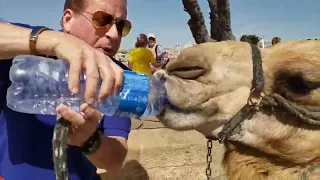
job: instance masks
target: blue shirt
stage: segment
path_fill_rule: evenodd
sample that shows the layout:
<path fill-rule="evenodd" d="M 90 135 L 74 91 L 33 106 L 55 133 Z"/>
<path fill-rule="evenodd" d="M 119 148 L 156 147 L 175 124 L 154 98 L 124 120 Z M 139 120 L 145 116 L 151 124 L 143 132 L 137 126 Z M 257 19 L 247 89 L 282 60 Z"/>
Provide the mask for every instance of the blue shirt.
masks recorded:
<path fill-rule="evenodd" d="M 53 164 L 52 151 L 52 142 L 53 130 L 56 123 L 56 117 L 49 115 L 39 115 L 25 114 L 13 111 L 6 106 L 6 93 L 7 89 L 10 85 L 9 76 L 9 70 L 13 60 L 0 60 L 0 176 L 6 180 L 23 180 L 27 179 L 38 180 L 55 180 L 55 176 Z M 68 150 L 68 164 L 70 180 L 94 180 L 98 179 L 96 172 L 96 168 L 81 152 L 79 147 L 69 146 Z M 99 129 L 107 136 L 119 136 L 127 139 L 130 131 L 131 123 L 130 118 L 106 117 L 99 123 Z M 118 61 L 113 61 L 126 70 L 128 70 L 128 68 Z M 25 27 L 30 27 L 30 26 L 22 24 L 15 24 Z"/>

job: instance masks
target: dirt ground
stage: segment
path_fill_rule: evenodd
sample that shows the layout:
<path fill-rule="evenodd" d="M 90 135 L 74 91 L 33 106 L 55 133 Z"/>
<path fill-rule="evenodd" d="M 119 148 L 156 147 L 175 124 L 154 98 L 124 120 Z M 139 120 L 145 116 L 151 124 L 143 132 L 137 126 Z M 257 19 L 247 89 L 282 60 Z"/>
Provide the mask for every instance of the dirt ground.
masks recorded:
<path fill-rule="evenodd" d="M 206 161 L 207 149 L 207 141 L 203 135 L 195 131 L 184 131 L 180 132 L 165 128 L 156 118 L 149 118 L 142 121 L 134 119 L 132 121 L 132 129 L 128 141 L 129 151 L 123 167 L 120 172 L 116 173 L 107 172 L 103 170 L 98 170 L 103 180 L 117 179 L 118 180 L 181 180 L 201 180 L 206 179 L 205 172 L 207 165 Z M 213 145 L 212 155 L 213 161 L 211 166 L 212 170 L 212 180 L 225 180 L 224 171 L 221 165 L 222 155 L 223 157 L 224 147 L 215 141 Z"/>

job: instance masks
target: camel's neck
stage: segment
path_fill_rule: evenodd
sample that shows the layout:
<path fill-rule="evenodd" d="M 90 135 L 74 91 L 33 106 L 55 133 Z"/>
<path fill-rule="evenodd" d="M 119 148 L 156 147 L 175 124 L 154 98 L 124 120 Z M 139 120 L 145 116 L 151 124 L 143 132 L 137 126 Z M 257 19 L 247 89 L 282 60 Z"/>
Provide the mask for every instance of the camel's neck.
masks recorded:
<path fill-rule="evenodd" d="M 277 157 L 269 155 L 264 154 L 264 153 L 250 147 L 238 143 L 234 143 L 229 144 L 230 148 L 225 154 L 223 161 L 227 174 L 229 180 L 245 180 L 249 179 L 260 180 L 272 180 L 276 179 L 291 180 L 306 179 L 304 180 L 316 179 L 320 179 L 320 174 L 316 172 L 320 170 L 320 164 L 300 165 L 291 164 L 290 162 L 284 162 L 278 161 Z"/>
<path fill-rule="evenodd" d="M 288 119 L 288 115 L 281 117 L 281 115 L 277 116 L 265 114 L 258 111 L 251 120 L 245 120 L 241 125 L 241 130 L 240 134 L 233 136 L 232 140 L 240 143 L 252 148 L 256 149 L 262 153 L 271 155 L 277 157 L 281 157 L 281 160 L 291 162 L 297 164 L 304 164 L 320 160 L 320 131 L 311 129 L 310 125 L 303 124 L 295 119 Z"/>
<path fill-rule="evenodd" d="M 297 179 L 297 176 L 301 178 L 308 169 L 315 164 L 320 163 L 320 131 L 310 125 L 304 124 L 287 114 L 281 113 L 276 113 L 280 115 L 257 112 L 251 119 L 247 119 L 242 122 L 240 133 L 231 137 L 229 142 L 232 142 L 233 146 L 230 151 L 227 151 L 225 155 L 224 161 L 230 180 L 263 179 L 267 177 L 275 177 L 267 179 Z M 218 132 L 220 132 L 225 121 L 218 123 L 215 121 L 197 129 L 206 136 L 217 136 Z"/>

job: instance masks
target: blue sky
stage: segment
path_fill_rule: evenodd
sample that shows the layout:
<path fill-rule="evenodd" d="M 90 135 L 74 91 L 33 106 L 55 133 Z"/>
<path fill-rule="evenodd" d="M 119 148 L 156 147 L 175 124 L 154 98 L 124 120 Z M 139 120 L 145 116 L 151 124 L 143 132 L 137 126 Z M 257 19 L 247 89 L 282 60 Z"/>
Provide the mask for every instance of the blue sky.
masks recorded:
<path fill-rule="evenodd" d="M 320 0 L 267 0 L 230 0 L 231 4 L 231 15 L 232 29 L 238 40 L 241 34 L 256 34 L 259 36 L 264 36 L 266 40 L 270 40 L 273 36 L 280 36 L 283 40 L 298 39 L 303 39 L 320 37 Z M 130 34 L 123 40 L 121 48 L 126 49 L 133 47 L 136 36 L 140 33 L 147 33 L 152 32 L 156 34 L 159 43 L 166 47 L 178 44 L 183 45 L 193 40 L 191 33 L 187 24 L 189 16 L 183 9 L 182 0 L 128 0 L 128 18 L 133 22 L 133 28 Z M 60 29 L 59 22 L 61 18 L 64 0 L 0 0 L 0 17 L 10 21 L 28 23 L 34 25 L 44 25 L 54 29 Z M 209 24 L 209 9 L 206 0 L 198 0 L 205 18 L 208 30 L 210 33 Z"/>

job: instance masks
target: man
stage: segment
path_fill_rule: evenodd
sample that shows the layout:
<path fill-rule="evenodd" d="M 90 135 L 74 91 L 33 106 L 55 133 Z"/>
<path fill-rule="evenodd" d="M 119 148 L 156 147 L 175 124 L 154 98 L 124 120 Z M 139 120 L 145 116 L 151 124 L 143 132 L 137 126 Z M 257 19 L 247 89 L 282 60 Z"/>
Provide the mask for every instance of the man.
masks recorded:
<path fill-rule="evenodd" d="M 68 164 L 70 180 L 90 180 L 99 179 L 96 173 L 96 166 L 110 171 L 121 167 L 127 152 L 127 140 L 131 124 L 130 119 L 122 118 L 102 117 L 101 113 L 89 106 L 94 103 L 99 76 L 103 81 L 98 96 L 98 101 L 102 101 L 110 94 L 119 92 L 122 85 L 123 75 L 122 64 L 110 58 L 114 56 L 120 47 L 121 37 L 127 35 L 131 27 L 130 22 L 126 20 L 127 13 L 126 0 L 66 0 L 62 21 L 64 33 L 16 23 L 17 26 L 0 22 L 0 145 L 0 179 L 9 180 L 20 180 L 24 179 L 41 180 L 55 180 L 52 156 L 52 142 L 53 129 L 56 122 L 56 116 L 25 114 L 13 111 L 6 106 L 6 90 L 10 86 L 9 77 L 9 70 L 13 57 L 22 54 L 39 54 L 49 56 L 55 56 L 70 63 L 69 79 L 68 84 L 71 91 L 77 94 L 79 86 L 79 75 L 83 69 L 86 69 L 87 81 L 85 95 L 85 103 L 80 107 L 82 114 L 71 111 L 68 107 L 61 105 L 57 107 L 57 113 L 69 121 L 74 128 L 68 138 Z M 88 149 L 88 138 L 94 142 L 102 142 L 96 148 Z M 105 135 L 103 136 L 94 136 L 98 129 Z"/>
<path fill-rule="evenodd" d="M 156 36 L 152 33 L 151 32 L 148 36 L 148 46 L 157 62 L 160 63 L 164 64 L 162 68 L 168 63 L 168 53 L 164 51 L 161 45 L 157 44 L 156 40 Z M 155 72 L 158 68 L 153 66 L 151 63 L 150 65 L 152 72 Z"/>

